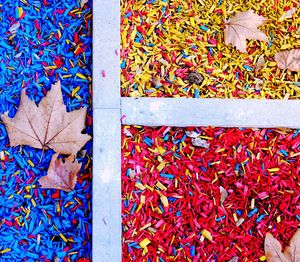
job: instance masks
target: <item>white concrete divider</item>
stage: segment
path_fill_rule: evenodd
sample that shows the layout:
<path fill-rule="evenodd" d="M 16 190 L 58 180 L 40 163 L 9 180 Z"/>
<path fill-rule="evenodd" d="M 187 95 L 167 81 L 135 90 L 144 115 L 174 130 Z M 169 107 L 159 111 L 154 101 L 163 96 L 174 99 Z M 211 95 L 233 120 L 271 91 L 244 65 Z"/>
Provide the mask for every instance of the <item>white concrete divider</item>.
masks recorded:
<path fill-rule="evenodd" d="M 93 200 L 92 204 L 93 216 L 93 230 L 92 261 L 97 262 L 116 262 L 121 261 L 122 254 L 121 251 L 121 134 L 120 111 L 120 64 L 119 60 L 120 30 L 120 2 L 115 0 L 94 0 L 93 3 L 93 131 Z"/>
<path fill-rule="evenodd" d="M 176 126 L 180 127 L 193 126 L 239 127 L 258 127 L 273 128 L 277 127 L 300 128 L 300 100 L 279 100 L 253 99 L 249 100 L 239 99 L 206 99 L 184 98 L 121 98 L 121 109 L 123 117 L 123 124 L 130 125 L 159 126 Z"/>
<path fill-rule="evenodd" d="M 93 154 L 93 200 L 92 204 L 93 216 L 93 244 L 92 248 L 93 256 L 93 261 L 100 262 L 121 261 L 121 146 L 120 109 L 94 109 L 94 115 Z"/>

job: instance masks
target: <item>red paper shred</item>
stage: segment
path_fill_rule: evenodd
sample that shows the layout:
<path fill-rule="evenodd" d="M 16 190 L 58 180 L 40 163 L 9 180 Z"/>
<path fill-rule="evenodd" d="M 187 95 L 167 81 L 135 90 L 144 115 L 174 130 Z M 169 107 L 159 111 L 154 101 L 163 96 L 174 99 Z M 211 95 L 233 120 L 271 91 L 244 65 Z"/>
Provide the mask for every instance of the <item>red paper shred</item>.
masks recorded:
<path fill-rule="evenodd" d="M 242 261 L 257 261 L 264 259 L 263 241 L 267 232 L 271 232 L 285 246 L 298 227 L 300 219 L 300 188 L 299 184 L 300 168 L 300 130 L 280 129 L 192 128 L 148 128 L 129 126 L 124 126 L 122 142 L 122 210 L 123 248 L 123 261 L 227 261 L 235 257 Z M 192 138 L 186 136 L 186 131 L 193 131 L 210 144 L 209 149 L 192 146 Z M 227 191 L 228 196 L 221 195 L 221 186 Z"/>

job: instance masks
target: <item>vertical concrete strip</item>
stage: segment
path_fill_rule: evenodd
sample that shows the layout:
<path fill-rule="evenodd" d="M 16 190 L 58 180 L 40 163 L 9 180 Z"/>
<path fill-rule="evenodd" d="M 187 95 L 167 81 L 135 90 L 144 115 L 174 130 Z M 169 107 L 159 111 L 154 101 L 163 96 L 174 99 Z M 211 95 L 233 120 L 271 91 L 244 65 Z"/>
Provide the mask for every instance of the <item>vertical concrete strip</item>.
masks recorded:
<path fill-rule="evenodd" d="M 93 7 L 93 67 L 93 119 L 94 123 L 93 142 L 93 251 L 93 261 L 114 262 L 121 261 L 122 252 L 121 251 L 121 141 L 120 108 L 119 46 L 120 30 L 120 5 L 119 1 L 111 0 L 94 0 Z"/>
<path fill-rule="evenodd" d="M 113 0 L 94 0 L 93 7 L 93 99 L 95 108 L 120 108 L 120 76 L 119 78 L 120 70 L 119 50 L 120 44 L 120 5 L 119 1 Z"/>
<path fill-rule="evenodd" d="M 94 109 L 94 132 L 93 141 L 94 145 L 93 152 L 93 261 L 109 261 L 121 261 L 121 174 L 121 151 L 120 111 L 117 109 Z"/>

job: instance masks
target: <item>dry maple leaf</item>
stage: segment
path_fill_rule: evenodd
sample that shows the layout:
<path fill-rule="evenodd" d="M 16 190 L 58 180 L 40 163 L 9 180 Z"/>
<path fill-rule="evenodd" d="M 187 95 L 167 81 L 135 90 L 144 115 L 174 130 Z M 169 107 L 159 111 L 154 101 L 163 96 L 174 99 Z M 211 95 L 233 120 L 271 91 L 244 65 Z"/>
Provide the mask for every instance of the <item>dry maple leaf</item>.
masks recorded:
<path fill-rule="evenodd" d="M 74 161 L 75 156 L 71 155 L 63 161 L 62 159 L 58 159 L 59 154 L 55 154 L 52 158 L 50 164 L 47 175 L 43 177 L 38 180 L 42 188 L 49 188 L 60 189 L 69 192 L 74 189 L 77 181 L 77 175 L 80 169 L 82 164 L 79 164 L 77 160 Z"/>
<path fill-rule="evenodd" d="M 64 154 L 76 154 L 91 137 L 86 134 L 82 134 L 81 131 L 85 128 L 86 108 L 82 108 L 71 112 L 66 112 L 66 108 L 63 102 L 60 81 L 51 87 L 46 97 L 44 97 L 38 106 L 25 95 L 25 90 L 22 91 L 19 109 L 18 110 L 14 118 L 9 118 L 6 112 L 1 118 L 6 126 L 11 145 L 11 146 L 28 145 L 40 149 L 44 149 L 51 148 L 55 151 Z"/>
<path fill-rule="evenodd" d="M 300 70 L 300 49 L 291 49 L 293 50 L 279 52 L 275 54 L 274 58 L 277 63 L 277 66 L 281 69 L 287 69 L 291 71 L 294 71 L 299 72 Z"/>
<path fill-rule="evenodd" d="M 291 239 L 289 243 L 289 244 L 288 248 L 287 246 L 284 252 L 282 252 L 282 247 L 279 241 L 272 236 L 272 234 L 268 233 L 266 234 L 264 246 L 265 251 L 265 255 L 268 262 L 296 262 L 300 261 L 300 231 L 299 228 Z"/>
<path fill-rule="evenodd" d="M 243 53 L 246 53 L 246 39 L 251 39 L 255 40 L 268 41 L 268 37 L 256 27 L 263 25 L 267 20 L 267 19 L 254 13 L 252 9 L 241 13 L 238 13 L 235 17 L 225 20 L 225 32 L 224 30 L 225 37 L 225 41 L 226 45 L 232 44 L 237 49 Z"/>

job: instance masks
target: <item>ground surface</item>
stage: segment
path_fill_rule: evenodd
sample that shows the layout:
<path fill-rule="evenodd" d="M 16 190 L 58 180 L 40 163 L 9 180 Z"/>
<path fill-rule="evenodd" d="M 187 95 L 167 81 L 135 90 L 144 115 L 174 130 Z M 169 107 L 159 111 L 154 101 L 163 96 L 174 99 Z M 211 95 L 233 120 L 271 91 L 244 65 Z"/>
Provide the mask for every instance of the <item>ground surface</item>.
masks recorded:
<path fill-rule="evenodd" d="M 284 129 L 192 128 L 157 128 L 126 126 L 122 128 L 122 211 L 123 261 L 227 261 L 234 259 L 241 261 L 265 261 L 263 245 L 266 233 L 271 232 L 285 247 L 296 230 L 300 220 L 299 192 L 300 131 Z M 273 56 L 278 52 L 300 47 L 299 7 L 292 18 L 281 20 L 281 16 L 299 5 L 298 1 L 269 0 L 265 1 L 252 0 L 248 1 L 225 0 L 215 1 L 178 1 L 158 0 L 140 1 L 122 0 L 121 8 L 121 95 L 127 97 L 175 97 L 214 98 L 237 98 L 300 99 L 299 73 L 289 72 L 278 68 Z M 259 28 L 268 36 L 268 42 L 247 40 L 247 54 L 242 54 L 231 45 L 226 45 L 224 39 L 224 21 L 248 9 L 268 19 L 267 23 Z M 193 146 L 192 139 L 186 136 L 186 130 L 198 132 L 204 140 L 210 144 L 208 148 Z M 190 75 L 196 72 L 204 79 L 196 84 Z M 263 56 L 266 61 L 261 68 L 257 68 L 259 59 Z M 228 196 L 224 201 L 220 190 L 226 190 Z"/>
<path fill-rule="evenodd" d="M 300 171 L 300 130 L 274 129 L 200 128 L 153 128 L 127 126 L 123 128 L 122 151 L 122 208 L 123 254 L 124 261 L 228 261 L 236 256 L 239 261 L 264 261 L 263 243 L 266 232 L 271 232 L 283 245 L 287 244 L 299 225 L 300 217 L 299 197 L 300 193 L 299 179 Z M 186 136 L 186 130 L 197 132 L 210 146 L 206 148 L 193 146 L 191 138 Z M 223 201 L 220 186 L 227 190 L 228 196 Z M 212 240 L 208 240 L 211 233 Z"/>
<path fill-rule="evenodd" d="M 69 112 L 83 106 L 88 108 L 87 125 L 85 132 L 91 134 L 92 115 L 91 108 L 91 5 L 90 1 L 81 8 L 78 1 L 45 0 L 41 1 L 1 1 L 0 6 L 1 29 L 0 52 L 1 65 L 0 70 L 0 113 L 8 112 L 9 116 L 13 117 L 18 108 L 21 90 L 26 88 L 28 96 L 38 103 L 57 80 L 61 80 L 64 102 Z M 68 193 L 62 191 L 50 189 L 41 189 L 37 180 L 46 174 L 53 151 L 46 150 L 40 162 L 42 152 L 27 146 L 11 148 L 5 127 L 0 121 L 0 261 L 77 261 L 81 258 L 91 258 L 91 142 L 88 143 L 78 155 L 78 159 L 82 166 L 75 189 Z"/>
<path fill-rule="evenodd" d="M 125 0 L 121 2 L 121 92 L 123 96 L 185 97 L 222 98 L 260 98 L 281 99 L 286 96 L 295 99 L 300 99 L 300 90 L 299 73 L 286 72 L 277 68 L 274 56 L 277 52 L 300 47 L 300 36 L 299 21 L 300 9 L 290 18 L 280 21 L 280 17 L 287 11 L 298 5 L 299 1 L 272 0 L 262 1 L 256 0 L 244 1 L 230 0 L 210 1 L 150 0 L 146 1 Z M 226 45 L 224 41 L 224 20 L 249 9 L 270 20 L 260 28 L 268 37 L 268 42 L 248 40 L 247 49 L 248 54 L 242 54 L 230 45 Z M 193 84 L 187 79 L 189 74 L 195 71 L 200 73 L 205 80 L 201 84 Z M 256 70 L 257 61 L 262 54 L 266 62 L 262 69 Z"/>

